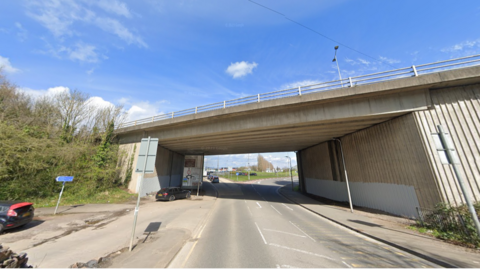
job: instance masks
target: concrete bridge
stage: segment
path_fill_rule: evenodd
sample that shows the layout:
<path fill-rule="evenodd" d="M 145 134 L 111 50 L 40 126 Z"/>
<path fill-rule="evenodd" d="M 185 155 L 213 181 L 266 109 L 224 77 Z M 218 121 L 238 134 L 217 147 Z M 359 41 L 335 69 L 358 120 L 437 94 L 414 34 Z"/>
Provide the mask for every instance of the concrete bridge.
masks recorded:
<path fill-rule="evenodd" d="M 352 78 L 334 82 L 338 89 L 305 94 L 310 88 L 300 88 L 294 96 L 261 101 L 262 96 L 258 94 L 258 101 L 236 106 L 227 106 L 226 102 L 216 104 L 219 109 L 200 112 L 197 106 L 192 113 L 177 117 L 172 113 L 161 116 L 162 120 L 147 120 L 118 129 L 117 134 L 123 153 L 120 164 L 123 169 L 123 176 L 130 181 L 129 188 L 138 191 L 136 174 L 131 174 L 131 166 L 135 167 L 137 153 L 141 139 L 150 136 L 160 139 L 155 173 L 147 176 L 142 194 L 155 191 L 164 186 L 181 186 L 188 187 L 193 184 L 184 177 L 189 173 L 196 174 L 196 180 L 202 177 L 197 172 L 203 169 L 203 155 L 296 151 L 301 191 L 339 201 L 347 201 L 343 164 L 340 152 L 340 143 L 331 140 L 338 137 L 342 142 L 354 205 L 377 209 L 399 215 L 417 217 L 417 208 L 432 208 L 440 202 L 458 205 L 464 202 L 451 167 L 440 162 L 431 134 L 436 131 L 436 125 L 441 124 L 451 133 L 462 163 L 463 172 L 470 188 L 471 195 L 478 201 L 480 194 L 480 65 L 455 69 L 419 75 L 417 68 L 412 67 L 412 75 L 384 81 L 374 80 L 362 85 L 352 83 Z M 289 89 L 276 94 L 294 92 L 298 89 Z M 356 81 L 368 81 L 361 76 Z M 479 61 L 476 55 L 473 60 Z"/>

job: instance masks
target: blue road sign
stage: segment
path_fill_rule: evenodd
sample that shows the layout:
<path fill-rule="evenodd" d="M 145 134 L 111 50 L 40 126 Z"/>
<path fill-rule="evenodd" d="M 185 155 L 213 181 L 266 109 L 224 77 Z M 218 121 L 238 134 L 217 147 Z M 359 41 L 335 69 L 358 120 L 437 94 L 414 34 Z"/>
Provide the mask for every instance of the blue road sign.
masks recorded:
<path fill-rule="evenodd" d="M 56 179 L 57 182 L 72 182 L 74 177 L 72 176 L 58 176 Z"/>

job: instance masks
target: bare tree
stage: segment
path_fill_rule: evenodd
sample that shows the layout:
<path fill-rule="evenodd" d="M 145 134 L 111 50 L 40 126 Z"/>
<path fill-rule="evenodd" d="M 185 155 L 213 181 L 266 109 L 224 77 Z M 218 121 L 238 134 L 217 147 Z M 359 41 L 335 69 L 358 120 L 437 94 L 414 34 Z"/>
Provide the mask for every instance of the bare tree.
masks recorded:
<path fill-rule="evenodd" d="M 73 135 L 79 126 L 81 122 L 87 119 L 92 116 L 92 108 L 89 104 L 90 102 L 86 93 L 83 93 L 77 90 L 73 90 L 72 92 L 63 92 L 56 94 L 54 98 L 54 102 L 58 110 L 61 124 L 62 126 L 62 137 L 64 141 L 69 142 L 73 139 Z"/>

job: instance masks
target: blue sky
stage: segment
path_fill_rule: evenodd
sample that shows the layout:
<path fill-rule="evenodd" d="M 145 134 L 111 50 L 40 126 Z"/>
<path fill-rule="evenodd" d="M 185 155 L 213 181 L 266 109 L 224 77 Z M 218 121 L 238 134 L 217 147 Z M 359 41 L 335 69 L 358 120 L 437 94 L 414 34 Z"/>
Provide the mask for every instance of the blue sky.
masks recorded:
<path fill-rule="evenodd" d="M 333 62 L 334 46 L 339 45 L 338 58 L 343 77 L 353 76 L 480 53 L 480 1 L 356 1 L 338 0 L 334 1 L 228 0 L 178 1 L 64 0 L 46 0 L 42 1 L 0 1 L 0 56 L 4 74 L 22 90 L 34 96 L 69 89 L 77 89 L 87 93 L 101 103 L 124 104 L 131 120 L 207 104 L 309 83 L 339 79 L 336 67 Z M 313 29 L 315 33 L 297 24 Z"/>

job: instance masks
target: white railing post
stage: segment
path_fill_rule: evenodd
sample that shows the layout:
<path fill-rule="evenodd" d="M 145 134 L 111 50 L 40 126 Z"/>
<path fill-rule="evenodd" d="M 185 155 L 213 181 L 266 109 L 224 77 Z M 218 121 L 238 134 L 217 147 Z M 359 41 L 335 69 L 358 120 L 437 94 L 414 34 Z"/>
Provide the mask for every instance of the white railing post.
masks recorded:
<path fill-rule="evenodd" d="M 298 87 L 298 93 L 300 97 L 302 95 L 301 90 L 301 86 Z"/>
<path fill-rule="evenodd" d="M 257 98 L 257 102 L 260 102 L 260 94 L 258 94 Z"/>
<path fill-rule="evenodd" d="M 138 125 L 137 124 L 137 121 L 135 121 L 134 126 Z"/>
<path fill-rule="evenodd" d="M 156 116 L 152 116 L 152 122 L 154 122 L 154 117 Z"/>
<path fill-rule="evenodd" d="M 350 87 L 353 87 L 353 83 L 352 82 L 351 77 L 349 77 Z"/>
<path fill-rule="evenodd" d="M 226 101 L 224 101 L 223 109 L 224 108 L 226 108 Z"/>
<path fill-rule="evenodd" d="M 195 107 L 195 114 L 197 114 L 197 108 L 199 107 Z"/>
<path fill-rule="evenodd" d="M 172 118 L 174 118 L 174 112 L 172 112 Z"/>
<path fill-rule="evenodd" d="M 419 76 L 418 75 L 415 65 L 412 65 L 412 67 L 415 77 Z"/>

